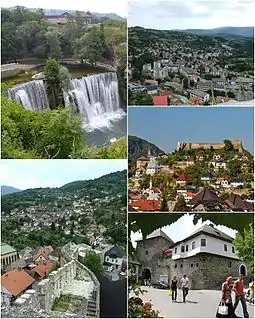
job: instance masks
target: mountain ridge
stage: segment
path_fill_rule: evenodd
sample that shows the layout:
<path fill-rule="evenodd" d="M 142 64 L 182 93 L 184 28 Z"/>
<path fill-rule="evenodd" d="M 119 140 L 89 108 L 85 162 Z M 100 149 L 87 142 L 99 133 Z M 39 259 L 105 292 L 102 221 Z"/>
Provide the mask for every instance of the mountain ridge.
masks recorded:
<path fill-rule="evenodd" d="M 71 13 L 73 13 L 80 10 L 71 10 L 53 9 L 44 9 L 42 8 L 43 11 L 46 16 L 60 15 L 66 12 Z M 110 19 L 117 20 L 124 20 L 127 18 L 123 17 L 122 17 L 115 13 L 108 13 L 94 12 L 90 12 L 99 18 L 102 17 L 106 17 Z M 32 11 L 36 11 L 40 8 L 27 8 L 28 10 Z M 7 8 L 3 8 L 9 10 L 13 10 L 17 7 L 11 7 Z"/>
<path fill-rule="evenodd" d="M 10 194 L 16 193 L 18 192 L 22 192 L 23 190 L 18 189 L 14 187 L 7 185 L 2 185 L 1 188 L 1 196 L 4 196 Z"/>
<path fill-rule="evenodd" d="M 223 27 L 208 29 L 193 29 L 177 30 L 182 32 L 191 33 L 196 35 L 213 36 L 234 36 L 249 37 L 253 37 L 254 35 L 254 27 L 250 26 L 244 27 L 239 27 L 225 26 L 227 27 Z"/>
<path fill-rule="evenodd" d="M 129 135 L 128 138 L 128 149 L 129 159 L 132 161 L 142 156 L 146 156 L 148 155 L 148 151 L 150 150 L 152 154 L 166 153 L 162 150 L 156 145 L 144 139 L 140 138 L 136 136 Z"/>

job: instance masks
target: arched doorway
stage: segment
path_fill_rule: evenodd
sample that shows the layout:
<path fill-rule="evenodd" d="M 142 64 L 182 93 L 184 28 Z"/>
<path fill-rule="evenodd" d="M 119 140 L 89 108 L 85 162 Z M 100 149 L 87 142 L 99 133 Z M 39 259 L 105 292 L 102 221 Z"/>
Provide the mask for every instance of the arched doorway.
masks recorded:
<path fill-rule="evenodd" d="M 239 268 L 239 274 L 242 274 L 243 276 L 247 276 L 247 267 L 243 264 L 241 264 Z"/>
<path fill-rule="evenodd" d="M 144 286 L 145 285 L 150 284 L 151 278 L 151 271 L 147 268 L 145 268 L 142 273 L 142 278 Z"/>

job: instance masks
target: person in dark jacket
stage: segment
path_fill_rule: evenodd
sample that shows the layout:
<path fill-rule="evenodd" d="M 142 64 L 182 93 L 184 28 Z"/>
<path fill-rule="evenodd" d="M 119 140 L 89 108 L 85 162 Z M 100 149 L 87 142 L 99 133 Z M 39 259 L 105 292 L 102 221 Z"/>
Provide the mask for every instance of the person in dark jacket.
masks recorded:
<path fill-rule="evenodd" d="M 173 279 L 171 282 L 172 299 L 172 302 L 176 302 L 177 296 L 177 280 L 175 275 Z"/>

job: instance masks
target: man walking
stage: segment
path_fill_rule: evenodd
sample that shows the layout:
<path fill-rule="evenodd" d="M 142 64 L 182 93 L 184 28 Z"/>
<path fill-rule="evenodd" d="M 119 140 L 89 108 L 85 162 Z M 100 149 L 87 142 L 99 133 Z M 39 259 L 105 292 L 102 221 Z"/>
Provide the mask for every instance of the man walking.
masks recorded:
<path fill-rule="evenodd" d="M 235 311 L 238 305 L 238 304 L 240 300 L 242 305 L 244 318 L 249 318 L 249 314 L 248 314 L 246 302 L 244 290 L 244 285 L 243 280 L 244 276 L 241 274 L 240 273 L 239 278 L 234 284 L 234 286 L 233 288 L 236 294 L 235 299 L 234 307 L 234 311 Z"/>
<path fill-rule="evenodd" d="M 183 303 L 187 302 L 186 301 L 186 297 L 188 294 L 188 285 L 189 281 L 186 275 L 184 275 L 180 281 L 180 285 L 183 293 Z"/>

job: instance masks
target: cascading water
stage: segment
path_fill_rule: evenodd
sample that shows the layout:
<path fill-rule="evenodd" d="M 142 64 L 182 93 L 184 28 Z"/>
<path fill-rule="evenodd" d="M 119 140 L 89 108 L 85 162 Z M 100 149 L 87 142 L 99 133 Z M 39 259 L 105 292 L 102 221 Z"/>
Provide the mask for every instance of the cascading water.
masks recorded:
<path fill-rule="evenodd" d="M 71 89 L 68 93 L 69 98 L 65 96 L 65 101 L 66 105 L 70 104 L 72 100 L 76 107 L 77 111 L 82 115 L 84 122 L 85 129 L 88 131 L 92 131 L 96 129 L 107 128 L 111 128 L 112 123 L 117 121 L 126 115 L 120 107 L 118 87 L 118 82 L 116 73 L 104 73 L 71 80 Z"/>
<path fill-rule="evenodd" d="M 49 104 L 45 87 L 43 80 L 34 80 L 36 81 L 32 81 L 18 85 L 15 86 L 9 89 L 8 88 L 7 94 L 8 98 L 13 99 L 15 99 L 24 106 L 25 109 L 30 110 L 37 111 L 41 111 L 49 107 Z"/>

